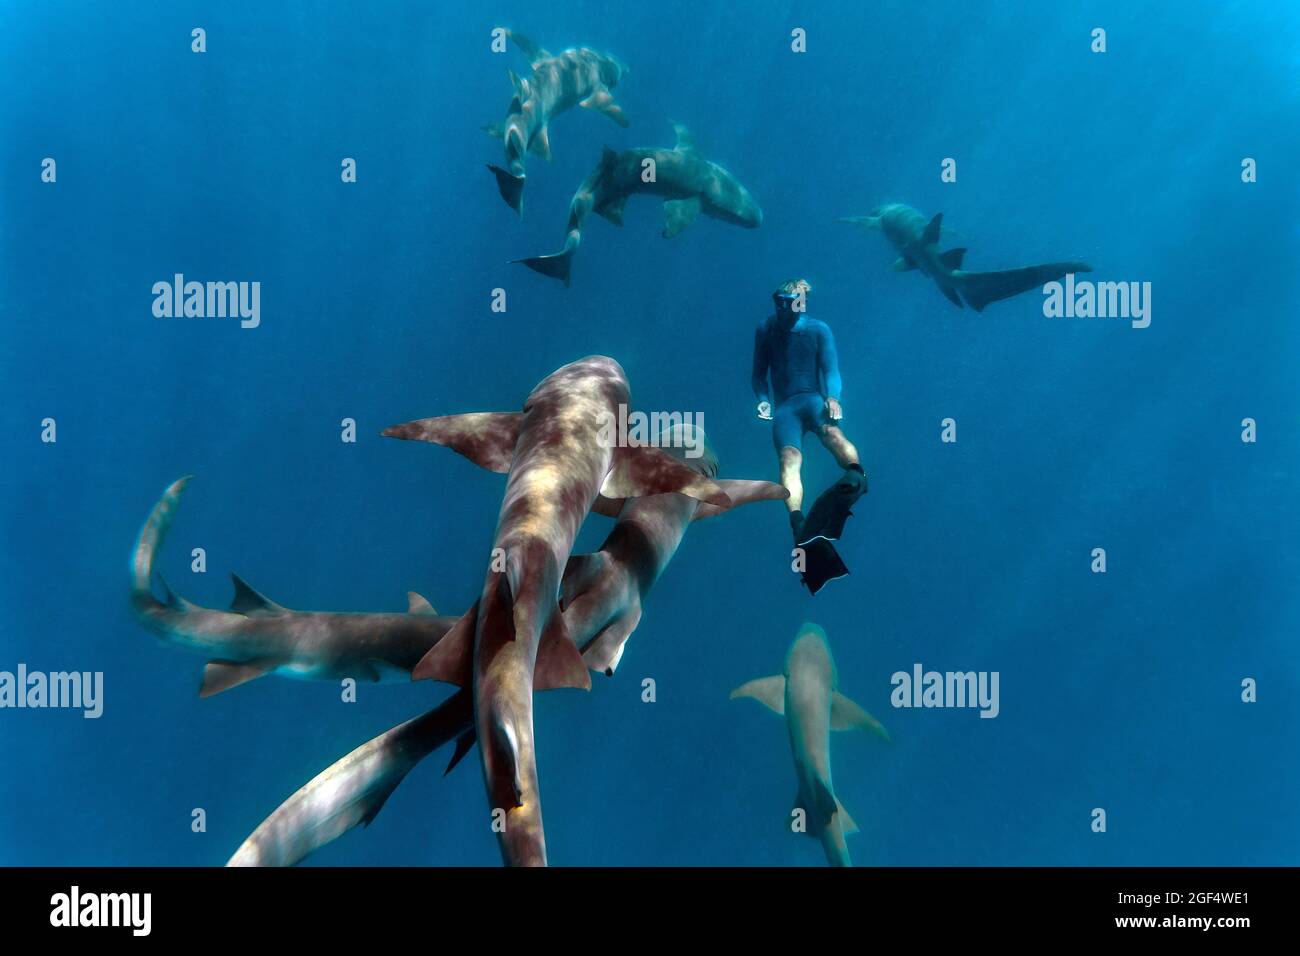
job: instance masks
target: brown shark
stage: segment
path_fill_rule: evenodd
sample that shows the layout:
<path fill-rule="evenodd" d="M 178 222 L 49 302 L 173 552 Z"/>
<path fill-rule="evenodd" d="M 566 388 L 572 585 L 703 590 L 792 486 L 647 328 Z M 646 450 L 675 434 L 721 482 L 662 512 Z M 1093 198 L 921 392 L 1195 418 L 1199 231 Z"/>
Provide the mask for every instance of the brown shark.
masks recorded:
<path fill-rule="evenodd" d="M 568 287 L 572 259 L 581 241 L 582 228 L 588 214 L 593 211 L 616 225 L 622 226 L 624 205 L 631 195 L 646 194 L 664 197 L 665 221 L 662 237 L 674 238 L 701 214 L 747 228 L 756 228 L 763 222 L 762 210 L 747 190 L 728 170 L 700 155 L 688 130 L 675 124 L 676 144 L 674 148 L 637 148 L 618 153 L 606 148 L 599 163 L 572 198 L 563 251 L 556 254 L 515 260 L 544 275 L 562 280 Z"/>
<path fill-rule="evenodd" d="M 386 436 L 445 444 L 489 470 L 509 473 L 489 566 L 479 600 L 417 666 L 413 674 L 474 688 L 475 724 L 490 806 L 504 826 L 499 832 L 503 859 L 512 865 L 544 865 L 546 860 L 534 748 L 532 710 L 534 689 L 591 686 L 587 670 L 557 611 L 561 577 L 581 523 L 601 495 L 610 500 L 677 492 L 724 509 L 732 504 L 723 490 L 661 449 L 610 442 L 608 426 L 629 403 L 629 388 L 623 369 L 610 357 L 592 356 L 562 367 L 535 386 L 519 413 L 479 413 L 421 420 L 385 429 Z"/>
<path fill-rule="evenodd" d="M 360 823 L 367 825 L 416 762 L 454 738 L 458 744 L 448 772 L 474 742 L 474 724 L 467 694 L 464 689 L 429 713 L 385 732 L 336 762 L 285 801 L 243 844 L 227 865 L 290 866 Z M 612 675 L 628 638 L 639 623 L 645 598 L 675 553 L 691 522 L 720 513 L 717 507 L 677 493 L 626 500 L 612 530 L 599 551 L 570 559 L 562 581 L 564 626 L 590 668 Z M 763 499 L 780 500 L 789 494 L 783 487 L 772 482 L 717 479 L 735 505 Z M 711 479 L 717 472 L 717 458 L 706 444 L 704 455 L 686 461 L 702 475 Z M 658 446 L 675 450 L 698 446 L 703 434 L 659 438 Z"/>
<path fill-rule="evenodd" d="M 525 155 L 530 152 L 550 161 L 549 123 L 557 115 L 577 105 L 602 113 L 623 127 L 629 125 L 621 109 L 615 102 L 611 91 L 627 71 L 625 66 L 611 56 L 586 48 L 568 49 L 555 57 L 519 33 L 507 30 L 507 34 L 527 57 L 531 67 L 531 74 L 523 80 L 508 70 L 514 92 L 505 122 L 488 128 L 488 132 L 503 139 L 507 169 L 489 164 L 502 198 L 522 217 L 522 199 L 525 180 Z"/>
<path fill-rule="evenodd" d="M 200 607 L 174 594 L 163 582 L 168 600 L 159 602 L 151 588 L 154 559 L 173 521 L 183 493 L 191 479 L 188 475 L 169 486 L 144 523 L 133 552 L 131 602 L 139 622 L 168 643 L 204 652 L 212 658 L 206 666 L 199 696 L 206 697 L 268 673 L 303 679 L 337 680 L 347 678 L 376 682 L 388 673 L 407 675 L 458 619 L 438 615 L 425 599 L 410 591 L 408 613 L 347 613 L 295 611 L 273 603 L 232 574 L 236 595 L 229 611 Z"/>

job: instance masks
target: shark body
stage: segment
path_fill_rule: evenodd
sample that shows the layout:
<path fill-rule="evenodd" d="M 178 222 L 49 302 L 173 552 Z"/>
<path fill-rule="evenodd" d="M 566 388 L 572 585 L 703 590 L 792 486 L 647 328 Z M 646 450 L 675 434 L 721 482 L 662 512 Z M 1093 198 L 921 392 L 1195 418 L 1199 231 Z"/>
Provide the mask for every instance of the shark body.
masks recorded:
<path fill-rule="evenodd" d="M 572 198 L 563 250 L 557 254 L 514 260 L 538 272 L 569 284 L 572 258 L 580 246 L 584 221 L 592 211 L 621 227 L 625 203 L 632 195 L 645 194 L 664 197 L 665 223 L 662 234 L 666 239 L 676 236 L 701 214 L 747 228 L 757 228 L 763 221 L 762 209 L 736 177 L 720 165 L 700 156 L 686 127 L 677 124 L 675 148 L 635 148 L 618 153 L 606 147 L 600 162 Z"/>
<path fill-rule="evenodd" d="M 941 252 L 938 246 L 941 237 L 943 213 L 939 213 L 928 221 L 919 211 L 902 204 L 889 204 L 877 208 L 869 216 L 841 218 L 837 221 L 880 231 L 900 255 L 892 267 L 896 271 L 917 270 L 932 280 L 944 295 L 956 306 L 963 307 L 963 300 L 979 313 L 989 304 L 1038 288 L 1069 273 L 1091 272 L 1091 266 L 1085 262 L 1065 261 L 992 272 L 969 272 L 962 270 L 966 248 L 956 248 Z"/>
<path fill-rule="evenodd" d="M 831 769 L 830 730 L 869 729 L 888 741 L 888 735 L 877 720 L 837 690 L 837 672 L 824 631 L 816 624 L 804 623 L 788 652 L 783 673 L 748 682 L 730 693 L 732 699 L 751 697 L 786 719 L 798 785 L 794 811 L 802 811 L 805 827 L 803 832 L 820 840 L 830 866 L 852 866 L 845 835 L 857 832 L 857 827 L 835 794 Z"/>
<path fill-rule="evenodd" d="M 626 72 L 626 67 L 613 57 L 587 48 L 567 49 L 556 57 L 517 32 L 505 31 L 530 61 L 531 73 L 525 80 L 508 70 L 514 92 L 504 123 L 487 128 L 490 133 L 503 139 L 507 168 L 489 164 L 502 198 L 522 217 L 522 200 L 526 174 L 525 157 L 529 152 L 550 160 L 549 123 L 554 117 L 576 105 L 602 113 L 624 128 L 629 124 L 611 92 Z"/>
<path fill-rule="evenodd" d="M 474 723 L 468 697 L 463 690 L 436 709 L 376 737 L 332 765 L 289 798 L 245 842 L 227 865 L 291 865 L 359 823 L 368 824 L 413 764 L 455 737 L 459 744 L 448 771 L 474 742 Z M 720 509 L 684 495 L 667 493 L 623 502 L 616 522 L 601 548 L 591 554 L 574 556 L 567 564 L 562 581 L 562 613 L 566 630 L 590 668 L 612 676 L 629 637 L 639 623 L 645 598 L 669 563 L 692 521 L 718 514 Z M 789 494 L 783 487 L 772 482 L 718 479 L 734 505 L 765 499 L 780 500 Z M 717 461 L 711 449 L 691 464 L 704 478 L 716 475 Z M 686 443 L 660 441 L 661 447 L 684 447 Z"/>
<path fill-rule="evenodd" d="M 474 688 L 475 727 L 491 811 L 504 813 L 504 828 L 498 832 L 504 861 L 512 865 L 545 865 L 546 859 L 534 746 L 533 691 L 562 687 L 590 688 L 590 677 L 557 609 L 561 578 L 580 525 L 600 496 L 609 504 L 638 496 L 677 492 L 725 509 L 732 503 L 722 489 L 659 448 L 618 446 L 606 436 L 607 425 L 630 400 L 628 383 L 619 363 L 605 356 L 591 356 L 558 369 L 535 387 L 519 413 L 477 413 L 421 420 L 385 429 L 386 436 L 445 444 L 486 468 L 508 474 L 488 571 L 479 600 L 428 653 L 412 675 Z"/>
<path fill-rule="evenodd" d="M 336 680 L 350 678 L 374 682 L 391 675 L 408 676 L 421 659 L 454 625 L 457 618 L 439 616 L 424 598 L 410 592 L 408 613 L 348 613 L 295 611 L 273 603 L 232 574 L 236 593 L 230 611 L 200 607 L 167 590 L 167 601 L 159 601 L 152 592 L 153 562 L 172 523 L 190 478 L 185 476 L 168 487 L 144 523 L 132 555 L 131 604 L 140 623 L 169 644 L 207 653 L 212 658 L 205 668 L 200 695 L 206 697 L 268 673 L 300 679 Z"/>

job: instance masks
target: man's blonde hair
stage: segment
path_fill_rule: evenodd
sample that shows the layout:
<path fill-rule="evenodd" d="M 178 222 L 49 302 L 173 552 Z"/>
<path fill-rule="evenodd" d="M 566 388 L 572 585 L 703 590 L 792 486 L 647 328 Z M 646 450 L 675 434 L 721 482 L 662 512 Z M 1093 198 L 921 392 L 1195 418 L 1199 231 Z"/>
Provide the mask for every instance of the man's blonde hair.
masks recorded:
<path fill-rule="evenodd" d="M 795 296 L 801 293 L 806 294 L 810 292 L 812 288 L 810 284 L 806 279 L 800 278 L 796 279 L 788 280 L 779 285 L 773 294 L 776 296 Z"/>

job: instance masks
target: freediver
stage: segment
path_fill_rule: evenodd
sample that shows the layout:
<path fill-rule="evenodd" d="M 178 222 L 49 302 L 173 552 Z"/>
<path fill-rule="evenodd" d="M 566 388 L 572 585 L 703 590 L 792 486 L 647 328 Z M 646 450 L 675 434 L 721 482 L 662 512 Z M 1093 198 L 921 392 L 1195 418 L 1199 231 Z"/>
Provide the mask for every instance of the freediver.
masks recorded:
<path fill-rule="evenodd" d="M 782 283 L 773 294 L 775 311 L 760 322 L 755 333 L 752 381 L 759 419 L 773 421 L 773 439 L 779 462 L 781 484 L 789 490 L 787 505 L 795 546 L 803 551 L 802 581 L 814 595 L 829 581 L 849 573 L 831 542 L 839 537 L 852 506 L 867 490 L 867 480 L 856 449 L 842 430 L 841 381 L 833 333 L 825 323 L 807 315 L 807 298 L 812 286 L 802 278 Z M 815 501 L 806 518 L 802 511 L 802 440 L 805 433 L 815 433 L 845 473 Z"/>

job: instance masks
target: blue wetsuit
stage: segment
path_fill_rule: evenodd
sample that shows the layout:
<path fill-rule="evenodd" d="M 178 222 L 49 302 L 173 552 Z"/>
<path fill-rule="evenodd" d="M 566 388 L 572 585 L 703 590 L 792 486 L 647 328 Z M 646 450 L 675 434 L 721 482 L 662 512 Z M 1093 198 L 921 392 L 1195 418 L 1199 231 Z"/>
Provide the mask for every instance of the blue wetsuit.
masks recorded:
<path fill-rule="evenodd" d="M 777 451 L 786 446 L 801 449 L 803 433 L 819 431 L 822 425 L 831 423 L 825 412 L 825 399 L 840 397 L 841 380 L 833 335 L 827 324 L 803 314 L 791 327 L 783 323 L 778 315 L 770 315 L 759 323 L 755 335 L 752 381 L 753 391 L 760 400 L 773 402 L 773 440 Z M 768 387 L 769 371 L 771 379 L 771 393 Z"/>

